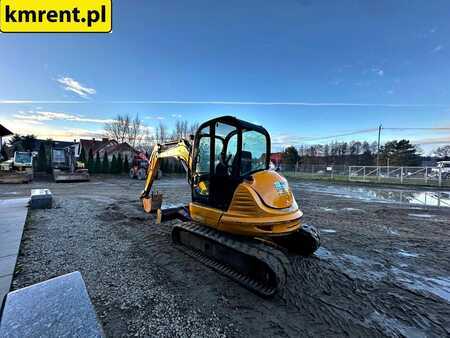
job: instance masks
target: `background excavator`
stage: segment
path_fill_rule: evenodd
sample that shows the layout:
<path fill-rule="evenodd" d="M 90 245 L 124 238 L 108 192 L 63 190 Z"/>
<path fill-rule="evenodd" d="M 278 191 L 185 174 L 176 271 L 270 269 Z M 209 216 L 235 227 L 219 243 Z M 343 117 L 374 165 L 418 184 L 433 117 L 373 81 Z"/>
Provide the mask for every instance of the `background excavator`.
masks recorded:
<path fill-rule="evenodd" d="M 0 163 L 0 183 L 28 183 L 32 181 L 34 177 L 33 164 L 33 156 L 31 152 L 24 152 L 16 151 L 13 158 L 9 160 Z"/>
<path fill-rule="evenodd" d="M 271 148 L 270 136 L 265 128 L 229 116 L 224 116 L 203 123 L 191 140 L 182 139 L 178 141 L 155 145 L 149 160 L 149 165 L 145 187 L 141 195 L 143 205 L 145 212 L 154 212 L 160 205 L 161 197 L 150 192 L 158 170 L 160 159 L 171 157 L 180 160 L 186 170 L 191 189 L 192 199 L 188 206 L 167 210 L 157 209 L 159 220 L 178 218 L 184 221 L 176 224 L 172 231 L 172 239 L 179 248 L 206 265 L 236 281 L 257 294 L 267 297 L 272 296 L 284 287 L 289 269 L 289 263 L 286 254 L 310 255 L 320 246 L 319 234 L 316 229 L 301 222 L 302 214 L 284 177 L 269 168 Z"/>
<path fill-rule="evenodd" d="M 51 152 L 51 165 L 53 178 L 55 182 L 78 182 L 89 181 L 90 179 L 89 173 L 88 169 L 85 169 L 83 163 L 76 160 L 74 147 L 70 146 L 63 148 L 52 147 Z"/>

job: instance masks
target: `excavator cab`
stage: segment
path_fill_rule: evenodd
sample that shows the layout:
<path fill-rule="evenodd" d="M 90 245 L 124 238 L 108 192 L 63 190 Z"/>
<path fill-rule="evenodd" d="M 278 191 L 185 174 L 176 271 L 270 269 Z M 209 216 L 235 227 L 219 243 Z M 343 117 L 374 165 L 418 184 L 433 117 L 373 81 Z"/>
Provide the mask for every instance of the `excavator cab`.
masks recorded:
<path fill-rule="evenodd" d="M 239 120 L 233 117 L 225 116 L 207 122 L 200 126 L 195 136 L 194 151 L 192 162 L 192 201 L 198 203 L 223 210 L 227 210 L 232 200 L 236 188 L 245 180 L 251 179 L 251 174 L 269 169 L 270 139 L 269 133 L 263 127 Z"/>

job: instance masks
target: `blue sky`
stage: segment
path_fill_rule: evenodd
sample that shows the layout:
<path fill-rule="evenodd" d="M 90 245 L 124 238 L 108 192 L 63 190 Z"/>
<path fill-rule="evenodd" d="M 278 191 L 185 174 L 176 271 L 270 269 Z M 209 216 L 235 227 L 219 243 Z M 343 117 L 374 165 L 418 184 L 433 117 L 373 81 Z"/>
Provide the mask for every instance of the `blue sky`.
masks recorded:
<path fill-rule="evenodd" d="M 117 113 L 139 114 L 150 128 L 161 121 L 170 128 L 178 118 L 201 122 L 215 116 L 229 114 L 264 125 L 271 133 L 278 146 L 293 144 L 356 139 L 376 140 L 376 131 L 327 139 L 322 137 L 375 128 L 381 123 L 388 128 L 450 128 L 450 2 L 445 0 L 421 1 L 373 1 L 369 0 L 317 1 L 308 0 L 262 1 L 175 1 L 136 1 L 114 0 L 112 34 L 0 34 L 0 122 L 19 133 L 34 133 L 41 137 L 68 139 L 101 135 L 104 121 L 112 120 Z M 443 142 L 450 142 L 450 130 L 405 130 L 384 130 L 382 139 L 409 138 L 429 149 Z"/>

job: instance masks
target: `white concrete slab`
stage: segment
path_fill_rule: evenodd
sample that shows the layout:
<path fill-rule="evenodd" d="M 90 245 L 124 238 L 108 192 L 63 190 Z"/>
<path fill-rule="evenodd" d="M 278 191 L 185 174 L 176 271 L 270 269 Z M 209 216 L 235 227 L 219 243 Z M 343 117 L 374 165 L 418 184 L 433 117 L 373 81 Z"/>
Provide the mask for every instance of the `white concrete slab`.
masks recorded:
<path fill-rule="evenodd" d="M 29 198 L 17 198 L 13 199 L 8 199 L 0 200 L 0 304 L 4 297 L 9 291 L 13 276 L 16 262 L 19 251 L 25 221 L 27 216 Z"/>

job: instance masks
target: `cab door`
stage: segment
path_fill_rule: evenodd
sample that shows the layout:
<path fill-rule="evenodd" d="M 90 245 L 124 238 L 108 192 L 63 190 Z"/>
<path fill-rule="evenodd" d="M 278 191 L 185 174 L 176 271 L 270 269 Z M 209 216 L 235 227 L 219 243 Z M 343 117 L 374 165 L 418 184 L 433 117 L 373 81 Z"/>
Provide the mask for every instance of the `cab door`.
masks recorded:
<path fill-rule="evenodd" d="M 195 147 L 193 167 L 192 192 L 192 201 L 203 204 L 209 205 L 210 195 L 211 167 L 211 163 L 212 153 L 211 155 L 212 146 L 211 129 L 209 125 L 204 127 L 196 134 L 195 143 Z"/>

